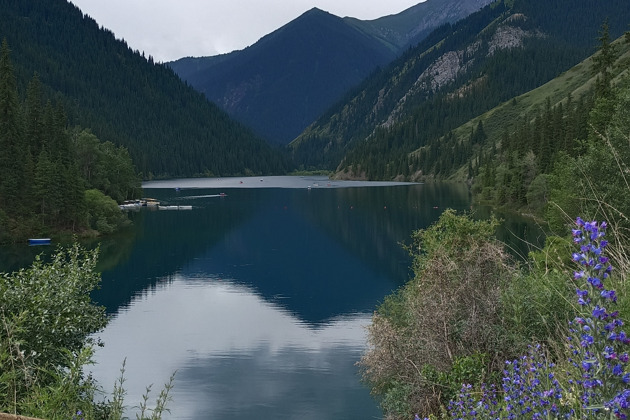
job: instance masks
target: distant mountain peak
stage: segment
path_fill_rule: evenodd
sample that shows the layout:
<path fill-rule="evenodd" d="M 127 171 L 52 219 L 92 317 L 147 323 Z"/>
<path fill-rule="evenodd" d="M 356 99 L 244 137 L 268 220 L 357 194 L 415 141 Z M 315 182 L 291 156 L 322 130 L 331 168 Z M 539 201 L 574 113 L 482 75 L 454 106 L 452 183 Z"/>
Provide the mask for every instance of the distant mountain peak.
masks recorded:
<path fill-rule="evenodd" d="M 328 12 L 323 10 L 316 7 L 313 7 L 304 13 L 303 15 L 310 14 L 331 14 Z"/>

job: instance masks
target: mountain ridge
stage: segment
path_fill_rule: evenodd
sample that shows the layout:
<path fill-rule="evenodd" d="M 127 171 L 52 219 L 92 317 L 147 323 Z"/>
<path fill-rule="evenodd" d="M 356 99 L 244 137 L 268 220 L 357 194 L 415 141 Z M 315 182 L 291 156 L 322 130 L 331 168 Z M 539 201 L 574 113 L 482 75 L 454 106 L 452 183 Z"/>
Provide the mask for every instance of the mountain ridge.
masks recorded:
<path fill-rule="evenodd" d="M 398 13 L 371 20 L 361 20 L 349 17 L 345 17 L 344 19 L 361 29 L 383 39 L 385 43 L 393 44 L 399 52 L 419 42 L 438 26 L 448 23 L 452 24 L 491 3 L 494 0 L 476 0 L 465 2 L 454 0 L 434 0 L 421 2 Z"/>
<path fill-rule="evenodd" d="M 488 3 L 492 0 L 428 0 L 399 14 L 375 20 L 370 24 L 351 18 L 341 18 L 317 8 L 313 8 L 245 49 L 214 57 L 187 57 L 167 64 L 183 79 L 238 120 L 248 125 L 272 143 L 287 144 L 350 89 L 378 68 L 386 65 L 405 49 L 414 36 L 426 35 L 429 27 L 436 27 L 448 20 L 456 19 L 478 4 Z M 448 12 L 438 16 L 443 20 L 434 21 L 428 18 L 420 22 L 424 29 L 417 30 L 418 10 L 438 9 L 447 4 Z M 383 31 L 395 29 L 397 25 L 404 25 L 394 37 L 399 39 L 401 32 L 416 31 L 402 42 L 383 36 Z"/>

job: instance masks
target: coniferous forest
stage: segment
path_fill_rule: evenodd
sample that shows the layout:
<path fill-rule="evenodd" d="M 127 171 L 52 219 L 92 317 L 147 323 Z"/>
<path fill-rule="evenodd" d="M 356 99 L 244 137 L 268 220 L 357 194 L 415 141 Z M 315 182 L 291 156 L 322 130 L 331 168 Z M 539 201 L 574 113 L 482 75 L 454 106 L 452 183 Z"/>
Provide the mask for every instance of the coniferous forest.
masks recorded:
<path fill-rule="evenodd" d="M 474 167 L 479 156 L 475 148 L 458 138 L 450 138 L 450 132 L 499 105 L 546 83 L 597 51 L 599 27 L 606 21 L 613 39 L 621 35 L 628 28 L 627 4 L 621 1 L 598 3 L 588 0 L 574 1 L 569 9 L 563 1 L 516 0 L 495 2 L 461 21 L 438 29 L 387 67 L 376 73 L 334 106 L 290 145 L 298 164 L 306 167 L 326 167 L 342 177 L 376 179 L 448 179 L 469 162 Z M 527 34 L 518 48 L 497 48 L 495 42 L 505 31 Z M 451 79 L 435 84 L 430 77 L 450 72 L 456 73 Z M 447 66 L 437 66 L 441 60 L 458 55 L 458 63 Z M 506 129 L 512 130 L 511 121 L 506 121 Z"/>
<path fill-rule="evenodd" d="M 204 96 L 182 82 L 169 67 L 153 61 L 152 57 L 131 49 L 124 40 L 117 40 L 112 32 L 106 29 L 66 0 L 38 1 L 0 0 L 0 40 L 5 37 L 11 49 L 19 91 L 24 93 L 32 75 L 38 73 L 45 95 L 64 107 L 69 126 L 88 127 L 98 138 L 127 148 L 132 159 L 143 178 L 206 175 L 216 176 L 283 173 L 288 169 L 287 158 L 254 135 L 248 128 L 234 122 L 220 109 L 206 100 Z"/>
<path fill-rule="evenodd" d="M 25 100 L 20 100 L 8 44 L 4 40 L 0 52 L 0 151 L 0 227 L 0 242 L 21 239 L 34 235 L 48 235 L 52 232 L 62 231 L 75 233 L 92 230 L 108 234 L 126 222 L 126 217 L 122 215 L 117 204 L 123 200 L 139 197 L 141 192 L 140 178 L 126 149 L 108 142 L 102 143 L 89 131 L 78 128 L 69 129 L 65 112 L 62 105 L 43 100 L 41 82 L 36 74 L 27 85 Z"/>
<path fill-rule="evenodd" d="M 548 231 L 544 247 L 532 251 L 518 263 L 492 235 L 498 224 L 497 219 L 479 220 L 447 210 L 433 226 L 413 232 L 411 251 L 414 275 L 407 284 L 384 299 L 373 316 L 369 331 L 369 348 L 361 359 L 364 378 L 378 397 L 387 419 L 509 419 L 513 418 L 624 419 L 630 414 L 627 320 L 630 314 L 628 236 L 630 208 L 628 174 L 630 163 L 630 78 L 627 59 L 622 61 L 625 71 L 617 73 L 622 42 L 630 43 L 630 35 L 611 44 L 605 23 L 601 31 L 599 52 L 593 57 L 595 83 L 580 101 L 570 96 L 554 107 L 547 101 L 545 107 L 517 123 L 518 130 L 504 134 L 499 145 L 489 145 L 480 169 L 481 195 L 517 209 L 527 205 L 544 217 Z M 481 122 L 471 130 L 470 142 L 483 141 L 486 133 Z"/>

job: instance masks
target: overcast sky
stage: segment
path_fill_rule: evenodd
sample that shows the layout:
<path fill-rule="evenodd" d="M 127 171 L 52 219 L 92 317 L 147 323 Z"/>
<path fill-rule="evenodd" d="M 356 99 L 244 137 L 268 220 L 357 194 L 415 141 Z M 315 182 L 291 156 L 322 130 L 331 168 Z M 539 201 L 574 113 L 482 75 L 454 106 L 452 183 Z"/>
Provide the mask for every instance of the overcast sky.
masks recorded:
<path fill-rule="evenodd" d="M 317 7 L 340 17 L 350 16 L 366 20 L 398 13 L 425 0 L 70 0 L 78 7 L 97 21 L 99 25 L 111 30 L 118 39 L 124 39 L 131 48 L 152 56 L 157 61 L 170 61 L 187 56 L 210 56 L 244 48 L 254 43 L 263 36 L 277 29 L 313 7 Z"/>

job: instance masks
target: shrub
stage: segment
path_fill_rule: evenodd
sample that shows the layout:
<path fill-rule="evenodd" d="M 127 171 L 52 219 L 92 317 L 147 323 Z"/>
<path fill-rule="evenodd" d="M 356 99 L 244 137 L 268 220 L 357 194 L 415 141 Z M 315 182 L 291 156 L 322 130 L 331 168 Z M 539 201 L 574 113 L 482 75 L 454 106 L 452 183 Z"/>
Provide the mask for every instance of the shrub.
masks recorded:
<path fill-rule="evenodd" d="M 98 190 L 93 189 L 85 191 L 85 199 L 88 212 L 88 223 L 89 227 L 103 234 L 108 234 L 130 223 L 126 216 L 122 213 L 115 200 L 107 196 Z"/>
<path fill-rule="evenodd" d="M 35 400 L 44 401 L 37 396 L 50 395 L 61 378 L 66 382 L 71 379 L 71 384 L 64 385 L 80 388 L 84 377 L 78 372 L 76 360 L 87 361 L 85 352 L 92 344 L 91 334 L 101 330 L 106 324 L 105 308 L 97 306 L 91 301 L 90 292 L 99 286 L 100 277 L 95 270 L 98 251 L 84 251 L 76 245 L 66 250 L 59 249 L 47 265 L 38 256 L 30 268 L 21 270 L 11 274 L 0 273 L 0 392 L 0 410 L 23 413 L 23 409 L 33 406 Z M 63 404 L 70 415 L 74 414 L 68 404 Z"/>
<path fill-rule="evenodd" d="M 501 360 L 499 356 L 509 346 L 504 341 L 505 335 L 501 324 L 499 303 L 501 286 L 513 278 L 515 271 L 501 245 L 493 237 L 498 222 L 494 219 L 487 221 L 475 221 L 469 216 L 457 216 L 453 210 L 446 210 L 434 225 L 427 229 L 414 232 L 412 245 L 408 247 L 413 257 L 414 278 L 379 307 L 369 328 L 369 349 L 361 359 L 363 377 L 371 386 L 374 393 L 384 397 L 384 413 L 391 418 L 408 418 L 407 409 L 391 411 L 391 407 L 405 407 L 405 403 L 393 403 L 393 397 L 407 395 L 407 402 L 415 412 L 427 413 L 437 409 L 443 401 L 443 396 L 450 394 L 449 373 L 458 359 L 485 353 L 488 362 L 476 376 L 483 376 L 483 370 Z M 432 378 L 427 377 L 429 371 L 423 370 L 427 365 L 433 369 Z M 445 383 L 434 383 L 435 377 L 441 377 Z"/>
<path fill-rule="evenodd" d="M 0 411 L 52 420 L 87 419 L 122 420 L 124 408 L 124 364 L 120 379 L 116 384 L 112 401 L 101 402 L 100 388 L 84 370 L 85 366 L 91 364 L 94 344 L 93 334 L 105 327 L 107 320 L 103 307 L 95 305 L 90 298 L 90 292 L 100 285 L 100 276 L 95 270 L 99 250 L 87 251 L 75 245 L 67 249 L 59 249 L 47 265 L 37 256 L 31 267 L 9 274 L 0 272 Z M 148 408 L 149 387 L 135 418 L 159 420 L 166 409 L 173 380 L 173 375 L 158 396 L 154 408 Z"/>

